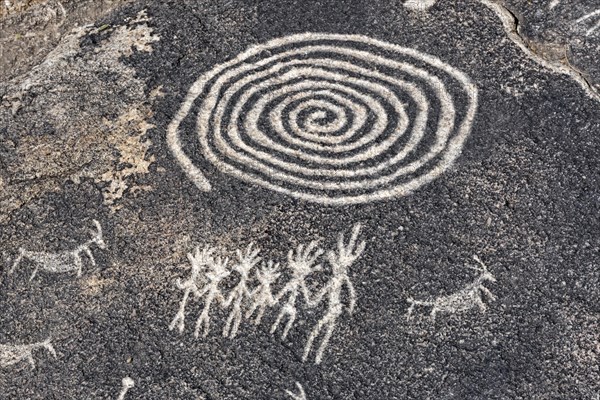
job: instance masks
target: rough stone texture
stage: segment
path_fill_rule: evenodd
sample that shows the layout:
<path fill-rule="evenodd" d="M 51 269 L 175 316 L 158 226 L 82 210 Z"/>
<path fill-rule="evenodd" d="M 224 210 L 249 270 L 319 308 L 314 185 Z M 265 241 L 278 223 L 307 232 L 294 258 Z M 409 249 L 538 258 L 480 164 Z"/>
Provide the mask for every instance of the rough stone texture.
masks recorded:
<path fill-rule="evenodd" d="M 0 5 L 0 80 L 8 79 L 23 73 L 40 62 L 58 43 L 61 37 L 77 26 L 92 24 L 119 6 L 125 4 L 128 0 L 4 0 Z"/>
<path fill-rule="evenodd" d="M 136 381 L 124 399 L 285 399 L 299 381 L 309 399 L 595 399 L 600 391 L 600 104 L 572 76 L 544 67 L 510 39 L 496 12 L 478 1 L 439 1 L 426 11 L 410 11 L 397 1 L 330 0 L 310 3 L 297 1 L 192 0 L 164 2 L 138 1 L 119 8 L 108 17 L 64 35 L 38 66 L 35 57 L 16 62 L 0 85 L 0 290 L 0 344 L 29 344 L 51 338 L 57 357 L 42 349 L 34 350 L 35 370 L 26 361 L 0 368 L 0 399 L 115 399 L 126 376 Z M 479 91 L 479 107 L 471 133 L 457 163 L 439 178 L 408 196 L 384 202 L 334 207 L 299 201 L 232 177 L 205 163 L 213 191 L 201 192 L 185 175 L 166 145 L 166 129 L 197 76 L 253 45 L 288 34 L 303 32 L 359 33 L 432 54 L 469 75 Z M 229 255 L 255 241 L 265 257 L 284 262 L 291 247 L 317 239 L 326 249 L 334 248 L 339 231 L 347 233 L 360 221 L 367 250 L 349 271 L 356 290 L 357 310 L 340 318 L 322 363 L 301 362 L 305 338 L 324 311 L 323 306 L 301 312 L 287 339 L 268 333 L 278 311 L 268 310 L 259 326 L 244 320 L 235 339 L 220 336 L 228 310 L 215 311 L 209 336 L 194 338 L 193 327 L 202 305 L 191 300 L 183 334 L 168 329 L 184 293 L 174 283 L 189 276 L 188 254 L 203 243 L 221 247 Z M 581 0 L 576 6 L 558 5 L 573 14 L 546 11 L 547 4 L 514 1 L 524 33 L 542 44 L 569 45 L 573 63 L 595 80 L 600 32 L 583 40 L 567 32 L 567 23 L 594 5 Z M 487 312 L 439 313 L 432 322 L 429 307 L 418 307 L 408 321 L 409 298 L 423 299 L 452 294 L 475 279 L 473 253 L 484 259 L 497 281 L 484 284 L 497 299 L 486 299 Z M 54 252 L 72 249 L 90 238 L 94 218 L 102 224 L 107 249 L 91 248 L 97 265 L 84 258 L 83 274 L 41 272 L 30 282 L 34 264 L 24 259 L 13 274 L 8 273 L 20 249 Z M 311 278 L 310 287 L 322 286 L 329 277 L 326 269 Z"/>
<path fill-rule="evenodd" d="M 600 53 L 600 42 L 598 38 L 600 30 L 600 14 L 589 15 L 600 10 L 600 3 L 594 0 L 585 0 L 574 2 L 562 0 L 549 1 L 539 0 L 507 0 L 505 6 L 513 12 L 518 20 L 520 33 L 529 44 L 532 49 L 546 59 L 562 63 L 581 73 L 596 91 L 600 92 L 600 63 L 597 58 Z"/>

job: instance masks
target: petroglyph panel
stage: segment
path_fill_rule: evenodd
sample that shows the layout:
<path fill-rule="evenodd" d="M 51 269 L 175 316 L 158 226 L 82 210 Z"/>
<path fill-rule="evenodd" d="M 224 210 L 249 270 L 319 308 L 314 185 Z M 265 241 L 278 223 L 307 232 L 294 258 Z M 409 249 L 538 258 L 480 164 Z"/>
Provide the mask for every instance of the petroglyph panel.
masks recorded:
<path fill-rule="evenodd" d="M 192 158 L 181 140 L 180 125 L 193 108 L 202 156 L 222 172 L 254 184 L 301 199 L 329 205 L 362 203 L 404 196 L 440 176 L 457 158 L 470 131 L 476 111 L 477 89 L 465 74 L 437 58 L 412 49 L 357 35 L 307 33 L 279 38 L 253 47 L 231 60 L 216 66 L 201 76 L 192 86 L 183 104 L 168 128 L 168 143 L 173 153 L 187 174 L 200 189 L 210 191 L 212 187 L 204 172 Z"/>
<path fill-rule="evenodd" d="M 277 306 L 281 301 L 285 301 L 270 329 L 270 333 L 274 334 L 282 322 L 286 322 L 282 335 L 284 340 L 294 324 L 302 299 L 306 308 L 314 308 L 322 303 L 326 304 L 325 314 L 312 329 L 305 345 L 302 361 L 307 361 L 313 349 L 314 342 L 320 338 L 320 343 L 315 348 L 315 363 L 320 364 L 334 331 L 339 318 L 346 312 L 353 314 L 356 302 L 356 294 L 349 276 L 349 267 L 355 263 L 365 250 L 366 242 L 358 240 L 361 226 L 355 225 L 347 242 L 343 233 L 339 235 L 336 248 L 325 253 L 314 240 L 307 245 L 301 244 L 295 249 L 289 250 L 285 269 L 290 275 L 280 291 L 274 293 L 272 286 L 283 274 L 279 264 L 271 260 L 264 260 L 260 255 L 260 250 L 251 244 L 244 250 L 237 250 L 235 260 L 230 263 L 229 258 L 216 255 L 217 249 L 208 246 L 201 250 L 197 248 L 194 253 L 187 254 L 191 265 L 191 275 L 186 281 L 176 280 L 176 286 L 184 292 L 178 312 L 169 326 L 170 330 L 177 329 L 180 333 L 184 332 L 186 309 L 192 296 L 197 300 L 203 300 L 203 309 L 197 320 L 194 333 L 196 337 L 209 335 L 210 326 L 210 310 L 212 305 L 217 305 L 230 310 L 222 331 L 223 336 L 234 339 L 244 318 L 249 319 L 254 318 L 253 323 L 259 325 L 267 309 Z M 305 281 L 309 275 L 323 268 L 319 261 L 322 255 L 331 268 L 329 281 L 315 293 L 311 293 Z M 227 295 L 222 290 L 222 281 L 232 274 L 237 275 L 237 282 Z M 348 291 L 348 306 L 342 300 L 342 291 Z M 252 287 L 253 273 L 257 284 Z"/>

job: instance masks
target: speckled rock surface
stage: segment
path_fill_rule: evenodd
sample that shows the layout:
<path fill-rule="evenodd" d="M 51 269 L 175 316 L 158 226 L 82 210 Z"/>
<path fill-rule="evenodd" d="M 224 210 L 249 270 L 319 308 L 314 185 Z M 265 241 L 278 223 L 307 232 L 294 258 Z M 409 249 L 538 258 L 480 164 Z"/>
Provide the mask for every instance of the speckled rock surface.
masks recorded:
<path fill-rule="evenodd" d="M 69 28 L 39 60 L 12 52 L 16 61 L 0 85 L 0 399 L 595 399 L 600 393 L 600 103 L 597 94 L 599 32 L 569 31 L 572 21 L 594 11 L 594 2 L 550 5 L 516 1 L 502 6 L 489 1 L 201 1 L 132 1 L 96 18 L 93 25 Z M 567 63 L 553 52 L 542 52 L 552 44 L 568 47 Z"/>

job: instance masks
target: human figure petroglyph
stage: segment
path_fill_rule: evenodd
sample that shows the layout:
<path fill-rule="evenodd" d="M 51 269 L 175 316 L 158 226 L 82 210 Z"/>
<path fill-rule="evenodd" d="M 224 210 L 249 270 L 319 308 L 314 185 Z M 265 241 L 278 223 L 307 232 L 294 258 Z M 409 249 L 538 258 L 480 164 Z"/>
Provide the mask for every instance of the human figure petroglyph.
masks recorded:
<path fill-rule="evenodd" d="M 122 387 L 121 391 L 117 400 L 124 400 L 126 395 L 129 390 L 135 386 L 135 384 L 134 380 L 129 377 L 126 377 L 122 379 Z"/>
<path fill-rule="evenodd" d="M 287 301 L 283 306 L 276 320 L 272 326 L 270 332 L 272 335 L 277 329 L 279 324 L 286 315 L 289 318 L 282 334 L 282 340 L 285 339 L 288 333 L 295 321 L 297 313 L 296 304 L 298 295 L 302 292 L 305 302 L 309 302 L 309 295 L 305 280 L 308 275 L 321 270 L 321 265 L 316 263 L 317 259 L 323 254 L 323 250 L 318 248 L 318 242 L 313 241 L 305 248 L 303 244 L 299 245 L 296 251 L 292 250 L 288 251 L 288 269 L 292 271 L 292 277 L 277 295 L 275 299 L 277 303 L 285 296 L 289 294 Z"/>
<path fill-rule="evenodd" d="M 225 304 L 225 299 L 219 288 L 220 282 L 231 274 L 228 268 L 229 258 L 215 257 L 212 262 L 206 276 L 208 278 L 208 282 L 204 287 L 197 295 L 198 298 L 204 296 L 204 307 L 202 312 L 196 323 L 195 336 L 198 337 L 200 329 L 204 324 L 203 336 L 206 337 L 208 335 L 210 324 L 210 307 L 214 301 L 220 302 L 221 304 Z"/>
<path fill-rule="evenodd" d="M 286 394 L 290 396 L 293 400 L 307 400 L 305 392 L 301 384 L 297 382 L 296 381 L 296 386 L 298 390 L 298 394 L 296 394 L 288 390 L 285 391 Z"/>
<path fill-rule="evenodd" d="M 95 259 L 91 251 L 91 246 L 94 245 L 101 249 L 105 249 L 106 245 L 103 239 L 101 224 L 96 220 L 92 220 L 96 228 L 96 232 L 91 231 L 93 235 L 91 239 L 78 246 L 72 250 L 54 253 L 38 251 L 30 251 L 23 248 L 19 248 L 19 255 L 15 260 L 9 273 L 13 273 L 23 259 L 27 259 L 33 262 L 36 266 L 30 278 L 30 281 L 34 279 L 39 269 L 46 272 L 57 273 L 76 271 L 79 278 L 82 274 L 83 262 L 82 253 L 86 254 L 90 260 L 92 265 L 96 265 Z"/>
<path fill-rule="evenodd" d="M 336 249 L 325 254 L 327 261 L 331 266 L 332 276 L 327 284 L 317 292 L 312 300 L 306 281 L 310 274 L 322 270 L 322 265 L 319 261 L 325 253 L 314 240 L 307 245 L 301 244 L 296 248 L 288 251 L 286 268 L 280 271 L 279 264 L 271 260 L 263 260 L 259 255 L 259 250 L 252 244 L 242 251 L 236 250 L 236 258 L 229 268 L 228 259 L 216 256 L 214 248 L 206 247 L 201 252 L 197 247 L 194 255 L 188 253 L 188 258 L 192 265 L 192 274 L 186 282 L 177 281 L 178 288 L 185 290 L 177 314 L 169 326 L 171 330 L 177 327 L 181 333 L 184 327 L 185 310 L 192 294 L 197 299 L 204 299 L 204 306 L 196 324 L 195 337 L 199 336 L 201 329 L 204 336 L 208 336 L 211 310 L 216 302 L 229 312 L 222 331 L 224 337 L 235 338 L 244 317 L 248 319 L 255 317 L 254 324 L 259 325 L 268 309 L 277 306 L 282 300 L 286 299 L 270 329 L 270 334 L 274 333 L 287 316 L 287 322 L 283 330 L 282 339 L 285 339 L 296 320 L 302 296 L 307 308 L 315 308 L 326 300 L 325 316 L 319 320 L 309 336 L 303 360 L 307 359 L 315 339 L 323 336 L 316 352 L 316 363 L 320 363 L 338 320 L 346 309 L 350 315 L 355 307 L 356 295 L 347 270 L 361 255 L 365 248 L 365 242 L 357 242 L 361 226 L 358 224 L 353 227 L 348 243 L 345 243 L 344 235 L 340 233 Z M 290 272 L 288 280 L 275 295 L 274 286 L 285 270 Z M 342 294 L 344 290 L 348 292 L 349 302 L 347 307 L 342 300 Z M 238 281 L 225 284 L 224 280 L 233 274 Z M 224 287 L 231 288 L 228 293 L 224 293 Z M 251 280 L 255 273 L 257 283 Z"/>
<path fill-rule="evenodd" d="M 486 266 L 476 254 L 472 258 L 481 265 L 481 268 L 473 267 L 467 267 L 482 272 L 474 281 L 459 291 L 450 295 L 437 297 L 436 299 L 425 301 L 408 298 L 407 301 L 411 304 L 407 312 L 407 318 L 409 320 L 416 306 L 431 306 L 432 308 L 430 315 L 433 321 L 435 319 L 436 313 L 441 312 L 454 313 L 466 311 L 475 307 L 479 308 L 481 312 L 485 312 L 487 307 L 483 301 L 483 295 L 486 295 L 491 301 L 495 300 L 495 296 L 484 285 L 485 281 L 496 282 L 495 277 L 491 274 Z"/>
<path fill-rule="evenodd" d="M 33 357 L 33 352 L 38 349 L 45 348 L 55 359 L 57 356 L 55 350 L 51 343 L 51 339 L 49 338 L 44 341 L 31 344 L 19 345 L 12 345 L 0 344 L 0 366 L 4 367 L 13 365 L 25 360 L 29 362 L 32 368 L 35 368 L 35 361 Z"/>
<path fill-rule="evenodd" d="M 260 324 L 266 308 L 273 306 L 278 302 L 272 294 L 271 285 L 278 279 L 281 274 L 279 272 L 279 265 L 270 260 L 267 263 L 263 264 L 262 268 L 255 273 L 259 282 L 259 286 L 251 292 L 252 303 L 246 314 L 246 318 L 249 318 L 258 310 L 254 323 L 256 325 Z"/>
<path fill-rule="evenodd" d="M 189 300 L 189 295 L 193 294 L 200 298 L 200 291 L 198 286 L 204 278 L 202 274 L 213 262 L 213 254 L 215 249 L 207 246 L 201 251 L 197 247 L 194 254 L 188 253 L 187 257 L 191 264 L 191 274 L 188 280 L 183 282 L 178 278 L 175 285 L 180 289 L 185 291 L 180 304 L 179 310 L 175 317 L 169 326 L 169 330 L 173 330 L 176 326 L 181 334 L 183 332 L 185 324 L 185 308 Z"/>
<path fill-rule="evenodd" d="M 337 251 L 329 251 L 327 254 L 328 261 L 332 268 L 333 275 L 330 280 L 314 299 L 309 301 L 309 307 L 313 307 L 319 304 L 324 296 L 327 295 L 328 306 L 325 316 L 319 320 L 317 324 L 313 329 L 309 337 L 304 350 L 303 361 L 307 360 L 311 350 L 314 341 L 324 328 L 325 330 L 321 343 L 316 353 L 315 363 L 320 364 L 325 350 L 329 342 L 338 319 L 343 313 L 345 307 L 341 299 L 341 295 L 342 291 L 345 287 L 349 295 L 349 304 L 347 308 L 348 313 L 352 314 L 355 306 L 356 296 L 353 285 L 348 275 L 348 269 L 360 256 L 364 250 L 366 245 L 364 241 L 357 243 L 358 236 L 361 228 L 360 224 L 356 224 L 353 229 L 350 239 L 347 245 L 344 242 L 344 235 L 340 234 Z"/>
<path fill-rule="evenodd" d="M 231 305 L 232 307 L 223 330 L 223 336 L 231 338 L 235 337 L 238 331 L 243 315 L 243 304 L 252 294 L 247 286 L 250 272 L 254 266 L 258 264 L 262 258 L 258 256 L 260 249 L 253 249 L 252 242 L 244 252 L 237 250 L 238 262 L 235 263 L 233 269 L 240 275 L 238 284 L 234 287 L 224 304 L 225 309 Z"/>

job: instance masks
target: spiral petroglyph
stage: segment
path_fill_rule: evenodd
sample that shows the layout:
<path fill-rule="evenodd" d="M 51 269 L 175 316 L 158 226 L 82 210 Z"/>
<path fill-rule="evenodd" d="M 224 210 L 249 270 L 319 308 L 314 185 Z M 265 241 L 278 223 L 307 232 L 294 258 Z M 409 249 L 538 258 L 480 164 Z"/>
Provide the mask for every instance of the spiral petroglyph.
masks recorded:
<path fill-rule="evenodd" d="M 305 33 L 279 38 L 253 47 L 202 75 L 192 86 L 182 106 L 168 128 L 168 143 L 173 153 L 187 174 L 201 190 L 209 191 L 211 186 L 200 166 L 199 155 L 222 172 L 254 184 L 301 199 L 329 205 L 361 203 L 404 196 L 441 175 L 457 158 L 468 135 L 476 112 L 477 90 L 466 75 L 435 57 L 407 48 L 359 35 Z M 187 130 L 186 119 L 195 119 L 195 133 Z"/>

